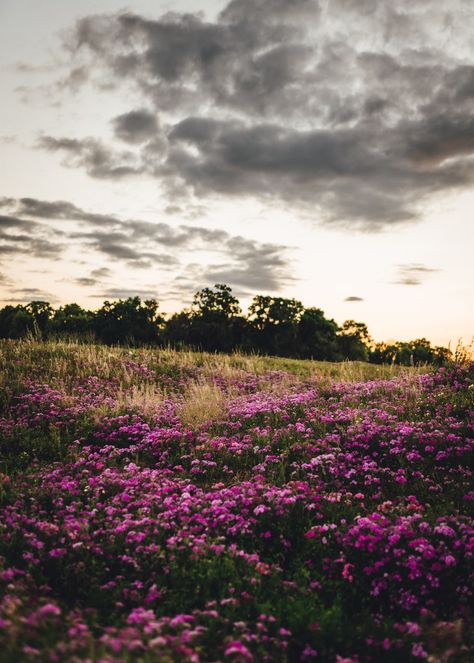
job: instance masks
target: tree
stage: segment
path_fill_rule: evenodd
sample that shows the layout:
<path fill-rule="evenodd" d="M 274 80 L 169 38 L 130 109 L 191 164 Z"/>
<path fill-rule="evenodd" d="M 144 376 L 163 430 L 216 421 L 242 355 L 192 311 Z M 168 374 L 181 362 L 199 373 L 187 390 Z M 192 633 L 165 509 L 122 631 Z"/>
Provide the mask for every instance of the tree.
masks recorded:
<path fill-rule="evenodd" d="M 349 320 L 344 322 L 339 334 L 338 343 L 340 352 L 343 359 L 362 361 L 368 361 L 370 346 L 372 344 L 372 340 L 368 331 L 367 324 L 358 322 Z"/>
<path fill-rule="evenodd" d="M 142 302 L 139 296 L 113 302 L 105 301 L 101 309 L 97 311 L 94 320 L 94 327 L 97 337 L 105 343 L 110 344 L 116 343 L 141 344 L 155 344 L 159 341 L 161 328 L 165 320 L 158 311 L 158 303 L 153 299 Z"/>
<path fill-rule="evenodd" d="M 423 338 L 408 342 L 400 342 L 396 344 L 396 363 L 407 365 L 438 364 L 439 365 L 445 363 L 449 356 L 449 350 L 442 348 L 433 348 L 429 340 Z"/>
<path fill-rule="evenodd" d="M 389 345 L 381 343 L 375 345 L 370 355 L 370 361 L 373 363 L 394 363 L 407 366 L 412 365 L 434 364 L 440 366 L 444 365 L 452 359 L 452 354 L 449 349 L 439 346 L 433 347 L 428 339 L 422 338 L 413 341 L 405 342 L 399 342 Z"/>
<path fill-rule="evenodd" d="M 299 300 L 276 297 L 258 295 L 254 297 L 249 309 L 249 318 L 258 329 L 262 329 L 269 325 L 275 325 L 292 323 L 297 322 L 304 309 L 303 305 Z"/>
<path fill-rule="evenodd" d="M 247 316 L 243 317 L 239 302 L 228 285 L 217 284 L 194 293 L 192 308 L 173 314 L 167 322 L 159 311 L 158 302 L 153 299 L 142 301 L 138 296 L 112 302 L 106 300 L 98 311 L 89 311 L 74 303 L 64 305 L 55 310 L 46 301 L 33 301 L 26 305 L 8 305 L 0 310 L 0 338 L 21 338 L 30 334 L 42 339 L 55 334 L 90 340 L 92 336 L 102 343 L 162 345 L 169 344 L 177 348 L 193 348 L 216 352 L 230 352 L 237 349 L 244 351 L 290 357 L 312 358 L 320 360 L 339 361 L 344 359 L 407 365 L 429 364 L 443 365 L 454 359 L 448 348 L 434 346 L 425 338 L 404 342 L 374 344 L 365 323 L 347 320 L 340 329 L 334 320 L 326 318 L 322 310 L 314 307 L 306 309 L 299 300 L 265 295 L 256 295 L 251 302 Z"/>
<path fill-rule="evenodd" d="M 165 324 L 162 337 L 164 343 L 178 349 L 182 349 L 192 347 L 193 343 L 192 334 L 192 312 L 186 309 L 173 315 Z"/>
<path fill-rule="evenodd" d="M 217 284 L 212 288 L 205 288 L 196 293 L 193 300 L 190 322 L 191 327 L 190 334 L 192 345 L 201 349 L 209 351 L 230 351 L 240 344 L 240 339 L 238 333 L 241 309 L 238 300 L 232 294 L 231 288 L 224 284 Z"/>
<path fill-rule="evenodd" d="M 60 335 L 72 336 L 77 337 L 86 336 L 91 334 L 93 329 L 93 324 L 94 314 L 90 311 L 84 309 L 74 302 L 58 308 L 55 312 L 51 322 L 51 327 L 54 332 Z"/>
<path fill-rule="evenodd" d="M 34 331 L 35 322 L 32 315 L 24 306 L 20 305 L 14 306 L 8 305 L 0 310 L 0 338 L 11 338 L 16 339 L 21 338 Z"/>
<path fill-rule="evenodd" d="M 49 323 L 54 311 L 49 302 L 39 300 L 30 302 L 24 309 L 33 317 L 34 323 L 34 329 L 35 333 L 42 337 L 47 334 L 49 327 Z"/>
<path fill-rule="evenodd" d="M 391 364 L 396 363 L 397 351 L 397 347 L 393 344 L 389 344 L 383 342 L 374 344 L 370 353 L 369 358 L 369 362 L 377 364 Z"/>
<path fill-rule="evenodd" d="M 224 284 L 215 284 L 213 288 L 205 288 L 195 293 L 192 306 L 194 313 L 199 316 L 211 319 L 230 319 L 241 314 L 241 310 L 239 302 L 232 294 L 232 289 L 228 286 Z"/>
<path fill-rule="evenodd" d="M 253 342 L 257 349 L 265 354 L 270 354 L 288 356 L 295 356 L 297 352 L 297 337 L 298 323 L 304 308 L 302 303 L 295 299 L 258 295 L 253 300 L 249 308 L 249 314 L 248 318 L 254 330 L 253 337 Z"/>
<path fill-rule="evenodd" d="M 323 310 L 317 308 L 308 308 L 303 311 L 298 323 L 297 343 L 298 355 L 303 358 L 311 358 L 319 360 L 326 360 L 333 361 L 339 359 L 338 340 L 337 333 L 339 329 L 338 325 L 334 320 L 325 318 Z"/>

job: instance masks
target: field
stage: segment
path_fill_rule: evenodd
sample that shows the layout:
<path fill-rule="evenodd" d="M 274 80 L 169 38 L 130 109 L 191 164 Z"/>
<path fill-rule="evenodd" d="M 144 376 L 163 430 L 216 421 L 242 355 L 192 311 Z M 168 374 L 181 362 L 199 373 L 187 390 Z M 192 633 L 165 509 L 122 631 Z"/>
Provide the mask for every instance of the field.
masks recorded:
<path fill-rule="evenodd" d="M 474 540 L 472 475 L 474 392 L 472 363 L 434 370 L 350 363 L 337 364 L 258 357 L 225 356 L 26 341 L 0 344 L 0 661 L 202 662 L 331 661 L 341 663 L 369 661 L 473 661 L 474 653 L 472 601 Z"/>

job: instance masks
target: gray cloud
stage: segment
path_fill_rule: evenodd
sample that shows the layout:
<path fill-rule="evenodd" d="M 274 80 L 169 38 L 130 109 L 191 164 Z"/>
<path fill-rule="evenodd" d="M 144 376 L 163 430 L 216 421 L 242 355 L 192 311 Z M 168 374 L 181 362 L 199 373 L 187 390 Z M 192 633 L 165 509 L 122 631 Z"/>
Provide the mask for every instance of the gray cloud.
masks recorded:
<path fill-rule="evenodd" d="M 102 282 L 106 279 L 111 276 L 111 270 L 105 267 L 102 267 L 91 270 L 87 276 L 79 277 L 73 280 L 76 284 L 85 287 L 92 287 Z"/>
<path fill-rule="evenodd" d="M 56 302 L 57 298 L 52 294 L 41 289 L 28 287 L 23 288 L 14 288 L 12 291 L 12 296 L 6 299 L 7 302 L 13 304 L 22 304 L 34 301 L 46 301 L 52 303 Z"/>
<path fill-rule="evenodd" d="M 58 234 L 79 245 L 82 250 L 93 250 L 110 259 L 126 263 L 135 269 L 146 269 L 158 266 L 186 271 L 187 267 L 180 266 L 183 252 L 194 250 L 212 251 L 220 261 L 209 266 L 195 265 L 191 288 L 195 286 L 195 278 L 206 283 L 210 281 L 224 281 L 232 285 L 276 290 L 284 284 L 294 280 L 290 274 L 289 255 L 290 247 L 267 242 L 261 243 L 239 236 L 232 235 L 223 230 L 182 224 L 174 226 L 161 222 L 153 222 L 134 219 L 124 219 L 111 215 L 97 214 L 86 211 L 67 201 L 45 201 L 33 198 L 0 198 L 0 205 L 8 214 L 0 215 L 0 254 L 30 252 L 38 257 L 61 254 L 66 245 L 53 240 Z M 75 283 L 84 287 L 91 287 L 112 275 L 107 267 L 99 267 L 87 274 L 75 279 Z M 63 230 L 59 231 L 45 222 L 60 223 Z M 22 213 L 29 218 L 18 217 L 10 212 Z M 72 220 L 77 224 L 67 227 Z"/>
<path fill-rule="evenodd" d="M 74 282 L 78 285 L 86 287 L 88 287 L 96 285 L 97 281 L 98 280 L 90 277 L 80 277 L 74 280 Z"/>
<path fill-rule="evenodd" d="M 83 168 L 93 177 L 114 179 L 140 174 L 159 179 L 169 193 L 169 209 L 186 208 L 186 194 L 200 198 L 248 196 L 270 205 L 277 203 L 317 220 L 373 232 L 392 224 L 413 222 L 419 217 L 422 201 L 438 193 L 470 187 L 474 181 L 474 64 L 471 45 L 469 2 L 454 0 L 450 3 L 401 0 L 396 5 L 368 0 L 334 0 L 329 4 L 310 0 L 231 0 L 212 23 L 197 14 L 169 13 L 153 20 L 131 13 L 84 17 L 71 29 L 66 45 L 71 55 L 70 75 L 77 70 L 71 88 L 90 83 L 115 89 L 123 83 L 137 87 L 148 110 L 136 109 L 112 119 L 116 137 L 136 147 L 128 152 L 90 137 L 80 138 L 42 136 L 40 147 L 65 154 L 65 165 Z"/>
<path fill-rule="evenodd" d="M 25 254 L 39 258 L 49 258 L 59 255 L 63 249 L 63 245 L 55 238 L 47 227 L 29 220 L 10 215 L 0 215 L 0 258 Z M 5 203 L 13 199 L 3 198 L 0 201 L 0 207 L 5 206 Z"/>
<path fill-rule="evenodd" d="M 17 138 L 13 135 L 1 135 L 0 138 L 0 144 L 7 145 L 11 145 L 17 142 Z"/>
<path fill-rule="evenodd" d="M 439 269 L 428 267 L 422 264 L 414 263 L 402 264 L 398 266 L 398 278 L 394 283 L 401 285 L 416 286 L 421 284 L 427 275 L 440 271 Z"/>
<path fill-rule="evenodd" d="M 133 235 L 129 234 L 126 224 L 123 224 L 123 231 L 112 231 L 105 232 L 92 230 L 88 232 L 80 233 L 71 233 L 72 238 L 80 240 L 84 245 L 92 248 L 111 258 L 128 262 L 129 266 L 140 267 L 147 267 L 153 264 L 160 264 L 164 266 L 173 266 L 178 264 L 177 258 L 167 253 L 162 253 L 144 249 L 141 243 L 133 242 Z M 150 240 L 159 243 L 151 233 L 146 239 L 146 244 L 150 247 Z"/>
<path fill-rule="evenodd" d="M 89 137 L 81 139 L 64 137 L 58 138 L 44 134 L 38 141 L 38 147 L 51 152 L 61 152 L 65 154 L 64 166 L 75 168 L 84 168 L 91 177 L 102 179 L 110 178 L 117 179 L 142 173 L 143 170 L 137 157 L 133 152 L 113 150 L 100 141 Z"/>
<path fill-rule="evenodd" d="M 143 109 L 138 110 L 134 110 L 116 117 L 112 121 L 116 136 L 127 143 L 138 144 L 146 141 L 155 136 L 158 132 L 158 124 L 156 114 Z"/>
<path fill-rule="evenodd" d="M 364 299 L 360 297 L 356 296 L 349 296 L 344 299 L 345 302 L 359 302 L 364 301 Z"/>
<path fill-rule="evenodd" d="M 157 290 L 150 288 L 141 289 L 138 285 L 136 289 L 124 288 L 110 288 L 95 295 L 98 297 L 108 299 L 125 299 L 138 296 L 142 299 L 157 299 Z"/>
<path fill-rule="evenodd" d="M 45 219 L 82 221 L 96 226 L 106 226 L 115 225 L 119 222 L 116 217 L 100 214 L 86 212 L 68 201 L 46 201 L 28 197 L 18 199 L 6 198 L 0 199 L 0 207 L 8 207 L 13 210 L 15 214 L 23 216 Z"/>
<path fill-rule="evenodd" d="M 103 268 L 98 268 L 91 271 L 91 276 L 97 279 L 106 278 L 110 276 L 111 274 L 111 270 L 105 267 L 101 267 Z"/>
<path fill-rule="evenodd" d="M 202 279 L 207 282 L 223 282 L 246 288 L 253 291 L 257 289 L 266 290 L 277 290 L 282 282 L 295 281 L 288 274 L 288 269 L 285 251 L 287 247 L 271 244 L 260 244 L 241 237 L 230 237 L 226 243 L 230 253 L 235 259 L 230 263 L 212 265 L 203 272 Z"/>

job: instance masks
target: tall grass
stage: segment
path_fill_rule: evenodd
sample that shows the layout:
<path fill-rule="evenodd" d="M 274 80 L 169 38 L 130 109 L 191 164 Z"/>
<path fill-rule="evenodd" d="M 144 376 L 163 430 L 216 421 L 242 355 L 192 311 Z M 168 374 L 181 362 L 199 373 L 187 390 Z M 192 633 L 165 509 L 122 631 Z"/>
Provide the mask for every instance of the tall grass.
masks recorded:
<path fill-rule="evenodd" d="M 115 378 L 123 384 L 124 388 L 133 381 L 127 367 L 127 361 L 143 362 L 157 373 L 172 376 L 188 369 L 199 369 L 200 374 L 211 375 L 217 372 L 225 377 L 237 377 L 243 372 L 259 375 L 274 371 L 284 371 L 299 378 L 310 378 L 320 376 L 347 382 L 376 379 L 387 379 L 408 372 L 426 372 L 430 367 L 402 367 L 395 365 L 376 365 L 363 362 L 333 362 L 295 359 L 267 356 L 245 355 L 237 353 L 227 355 L 153 348 L 139 349 L 60 341 L 43 342 L 32 338 L 16 341 L 0 339 L 0 388 L 34 376 L 48 381 L 52 380 L 67 383 L 94 375 L 104 378 Z"/>

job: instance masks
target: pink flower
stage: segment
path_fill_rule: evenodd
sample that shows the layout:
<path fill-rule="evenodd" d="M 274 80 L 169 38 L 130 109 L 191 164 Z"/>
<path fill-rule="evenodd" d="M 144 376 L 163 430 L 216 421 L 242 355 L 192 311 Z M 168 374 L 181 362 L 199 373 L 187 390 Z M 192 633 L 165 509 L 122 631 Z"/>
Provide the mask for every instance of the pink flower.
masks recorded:
<path fill-rule="evenodd" d="M 246 661 L 253 661 L 253 657 L 249 650 L 239 641 L 233 641 L 228 644 L 223 655 L 228 656 L 236 655 L 238 658 L 236 659 L 243 662 Z"/>
<path fill-rule="evenodd" d="M 424 649 L 421 643 L 415 643 L 412 648 L 411 652 L 414 657 L 423 658 L 427 658 L 427 653 Z"/>
<path fill-rule="evenodd" d="M 351 582 L 353 581 L 353 577 L 350 571 L 353 567 L 353 565 L 349 563 L 346 563 L 343 568 L 342 575 L 345 579 Z"/>
<path fill-rule="evenodd" d="M 50 603 L 48 603 L 44 605 L 37 611 L 37 615 L 42 616 L 42 617 L 51 615 L 52 616 L 57 616 L 61 614 L 61 610 L 57 605 Z"/>
<path fill-rule="evenodd" d="M 288 631 L 290 630 L 284 628 L 280 628 L 279 630 L 279 634 L 282 636 L 291 636 L 291 631 Z"/>

